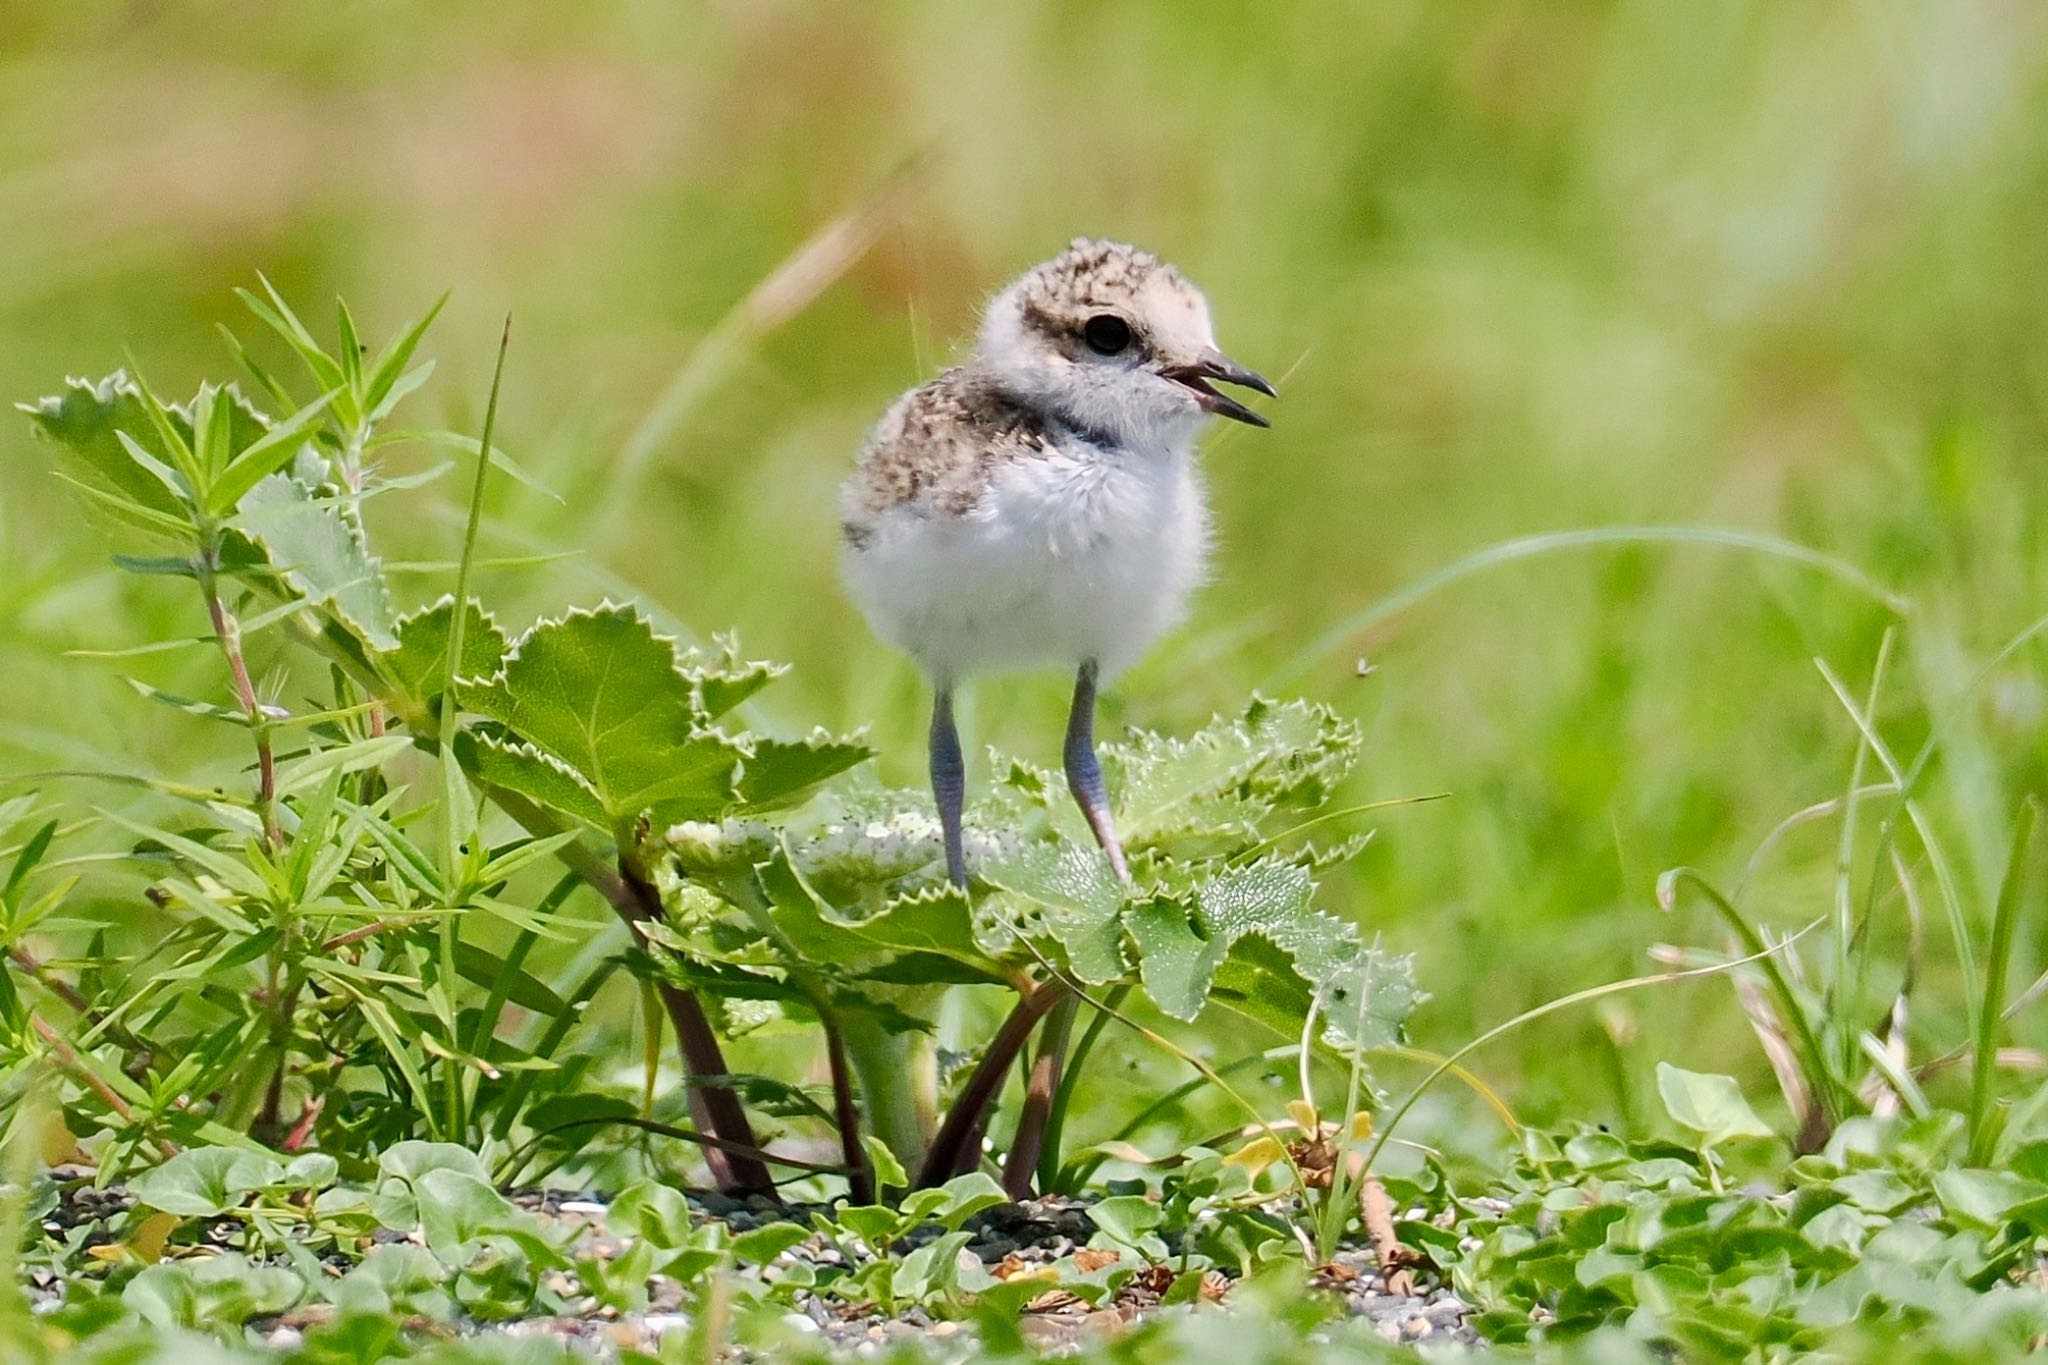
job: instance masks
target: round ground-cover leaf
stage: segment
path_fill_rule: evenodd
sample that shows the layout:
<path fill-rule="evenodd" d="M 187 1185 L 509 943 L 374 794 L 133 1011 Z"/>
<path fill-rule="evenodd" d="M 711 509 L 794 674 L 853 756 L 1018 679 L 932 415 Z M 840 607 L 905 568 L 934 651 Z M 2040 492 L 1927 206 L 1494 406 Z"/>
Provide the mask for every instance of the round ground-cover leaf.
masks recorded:
<path fill-rule="evenodd" d="M 488 1185 L 488 1176 L 477 1154 L 457 1144 L 405 1140 L 392 1146 L 379 1156 L 380 1180 L 370 1199 L 371 1211 L 381 1224 L 395 1231 L 409 1232 L 418 1227 L 422 1218 L 417 1191 L 420 1180 L 433 1171 L 449 1170 L 465 1174 Z"/>
<path fill-rule="evenodd" d="M 273 1316 L 293 1308 L 309 1292 L 306 1282 L 292 1269 L 253 1265 L 240 1255 L 225 1254 L 153 1265 L 138 1273 L 122 1291 L 122 1304 L 158 1328 L 236 1329 L 253 1317 Z"/>
<path fill-rule="evenodd" d="M 494 1233 L 505 1233 L 522 1215 L 487 1181 L 470 1172 L 450 1167 L 438 1167 L 421 1174 L 413 1183 L 419 1215 L 419 1227 L 429 1249 L 449 1268 L 465 1267 L 474 1259 L 483 1238 Z"/>
<path fill-rule="evenodd" d="M 760 1266 L 768 1265 L 784 1252 L 807 1241 L 812 1234 L 807 1226 L 792 1222 L 771 1223 L 733 1237 L 729 1245 L 735 1257 L 745 1263 Z"/>
<path fill-rule="evenodd" d="M 1985 1169 L 1956 1168 L 1937 1172 L 1933 1178 L 1933 1188 L 1945 1211 L 1955 1223 L 1989 1229 L 2001 1227 L 2012 1221 L 2020 1221 L 2022 1212 L 2039 1206 L 2048 1199 L 2048 1185 L 2004 1171 Z"/>
<path fill-rule="evenodd" d="M 1707 1146 L 1715 1146 L 1738 1137 L 1770 1137 L 1773 1131 L 1752 1111 L 1735 1080 L 1729 1076 L 1691 1072 L 1661 1061 L 1657 1067 L 1658 1090 L 1671 1120 L 1699 1136 Z"/>
<path fill-rule="evenodd" d="M 128 1185 L 132 1195 L 147 1207 L 182 1216 L 214 1217 L 240 1206 L 249 1193 L 282 1182 L 286 1167 L 265 1153 L 220 1147 L 210 1147 L 185 1150 L 138 1176 Z"/>

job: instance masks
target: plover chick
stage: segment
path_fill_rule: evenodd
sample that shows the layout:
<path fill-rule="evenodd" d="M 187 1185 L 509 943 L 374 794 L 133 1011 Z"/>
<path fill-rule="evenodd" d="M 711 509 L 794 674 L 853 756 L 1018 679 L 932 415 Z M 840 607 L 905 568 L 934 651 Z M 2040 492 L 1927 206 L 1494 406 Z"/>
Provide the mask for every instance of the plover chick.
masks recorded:
<path fill-rule="evenodd" d="M 874 428 L 842 493 L 845 581 L 876 633 L 914 658 L 931 680 L 930 772 L 951 881 L 967 885 L 960 824 L 966 779 L 952 701 L 955 686 L 974 675 L 1060 664 L 1076 671 L 1064 752 L 1068 785 L 1119 879 L 1130 879 L 1091 736 L 1097 687 L 1130 666 L 1178 617 L 1203 571 L 1210 526 L 1192 445 L 1212 413 L 1260 427 L 1266 419 L 1210 386 L 1215 379 L 1273 395 L 1273 386 L 1217 349 L 1206 298 L 1171 265 L 1128 245 L 1078 238 L 1063 254 L 1026 272 L 988 304 L 972 358 L 897 399 Z"/>

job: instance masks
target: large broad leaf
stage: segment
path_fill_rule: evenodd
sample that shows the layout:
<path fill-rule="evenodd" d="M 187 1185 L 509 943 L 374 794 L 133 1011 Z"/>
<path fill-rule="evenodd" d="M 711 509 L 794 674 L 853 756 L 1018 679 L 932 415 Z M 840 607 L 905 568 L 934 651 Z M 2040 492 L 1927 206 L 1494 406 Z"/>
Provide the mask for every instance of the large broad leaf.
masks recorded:
<path fill-rule="evenodd" d="M 1125 968 L 1121 947 L 1124 932 L 1118 917 L 1126 898 L 1105 857 L 1096 848 L 1059 840 L 1023 844 L 980 869 L 982 879 L 1031 903 L 1038 910 L 1041 923 L 1065 951 L 1068 969 L 1085 984 L 1100 985 L 1123 976 Z"/>
<path fill-rule="evenodd" d="M 87 485 L 106 496 L 99 502 L 132 527 L 162 534 L 187 518 L 164 474 L 174 462 L 136 383 L 122 370 L 99 381 L 70 377 L 60 393 L 17 407 L 29 415 L 39 432 L 72 453 Z M 230 450 L 238 451 L 262 441 L 270 427 L 269 421 L 231 386 L 201 391 L 218 432 Z M 172 429 L 188 446 L 193 442 L 192 404 L 169 407 L 162 412 Z M 120 502 L 139 508 L 139 515 L 122 515 Z M 153 522 L 153 518 L 167 518 L 169 524 Z"/>
<path fill-rule="evenodd" d="M 1320 979 L 1307 979 L 1296 959 L 1264 937 L 1251 935 L 1238 939 L 1217 968 L 1210 987 L 1210 1001 L 1290 1038 L 1297 1037 L 1312 1005 L 1319 1011 L 1321 1037 L 1333 1047 L 1381 1047 L 1400 1041 L 1406 1021 L 1424 997 L 1416 985 L 1410 957 L 1389 955 L 1375 948 L 1358 948 L 1355 956 L 1329 967 Z"/>
<path fill-rule="evenodd" d="M 804 962 L 821 965 L 867 963 L 907 954 L 936 955 L 963 964 L 993 980 L 1007 979 L 982 939 L 968 897 L 956 887 L 940 886 L 892 902 L 879 912 L 860 919 L 845 918 L 825 903 L 791 864 L 786 852 L 780 851 L 759 870 L 760 881 L 770 903 L 770 917 L 778 934 Z"/>
<path fill-rule="evenodd" d="M 672 642 L 658 635 L 636 610 L 606 605 L 594 611 L 575 610 L 560 620 L 542 620 L 516 642 L 498 673 L 484 681 L 463 681 L 457 689 L 464 706 L 503 725 L 527 747 L 498 746 L 502 763 L 533 779 L 555 780 L 530 759 L 538 756 L 574 778 L 603 814 L 598 823 L 617 828 L 648 812 L 658 824 L 713 818 L 732 804 L 743 748 L 731 739 L 702 727 L 691 678 L 679 668 Z M 592 808 L 549 803 L 586 819 Z M 506 783 L 544 800 L 544 795 L 516 782 Z"/>
<path fill-rule="evenodd" d="M 296 591 L 312 602 L 330 604 L 338 618 L 371 647 L 387 651 L 400 647 L 391 605 L 379 561 L 369 554 L 360 529 L 344 516 L 340 501 L 322 496 L 290 476 L 279 472 L 262 479 L 243 497 L 236 522 L 264 549 L 272 565 Z"/>
<path fill-rule="evenodd" d="M 837 738 L 822 730 L 805 739 L 796 741 L 751 737 L 744 741 L 747 747 L 739 783 L 740 796 L 749 808 L 763 810 L 793 804 L 809 795 L 818 784 L 865 761 L 873 753 L 865 744 Z"/>
<path fill-rule="evenodd" d="M 1313 885 L 1307 871 L 1291 864 L 1268 861 L 1224 872 L 1199 886 L 1189 899 L 1162 895 L 1127 912 L 1126 923 L 1139 950 L 1141 981 L 1156 1004 L 1166 1013 L 1185 1020 L 1196 1018 L 1240 941 L 1261 940 L 1286 955 L 1293 975 L 1307 986 L 1311 997 L 1320 992 L 1326 1020 L 1341 1036 L 1352 1037 L 1360 1018 L 1372 1020 L 1368 1035 L 1395 1028 L 1415 1001 L 1405 961 L 1367 952 L 1350 925 L 1315 911 L 1309 903 Z M 1259 974 L 1274 974 L 1274 960 L 1248 943 L 1227 977 L 1234 995 L 1257 991 Z M 1308 1003 L 1304 998 L 1288 1023 L 1275 1023 L 1283 1029 L 1298 1026 Z"/>
<path fill-rule="evenodd" d="M 1120 829 L 1130 844 L 1153 842 L 1183 833 L 1206 835 L 1220 828 L 1246 830 L 1278 804 L 1318 790 L 1342 775 L 1354 760 L 1360 742 L 1356 728 L 1328 708 L 1297 701 L 1282 703 L 1257 699 L 1235 720 L 1218 719 L 1185 740 L 1140 731 L 1123 744 L 1104 746 L 1103 761 L 1114 777 Z"/>
<path fill-rule="evenodd" d="M 395 627 L 399 646 L 383 656 L 386 668 L 410 696 L 425 701 L 438 694 L 445 684 L 449 641 L 455 612 L 454 598 L 450 594 L 428 607 L 400 618 Z M 499 672 L 507 647 L 506 635 L 474 599 L 466 605 L 462 652 L 456 676 L 466 678 L 487 678 Z"/>

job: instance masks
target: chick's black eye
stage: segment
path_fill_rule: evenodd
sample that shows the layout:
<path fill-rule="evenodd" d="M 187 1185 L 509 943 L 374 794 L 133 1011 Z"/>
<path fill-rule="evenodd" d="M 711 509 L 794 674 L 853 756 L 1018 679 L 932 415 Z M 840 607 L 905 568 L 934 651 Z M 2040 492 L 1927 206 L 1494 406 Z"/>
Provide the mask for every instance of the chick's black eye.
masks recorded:
<path fill-rule="evenodd" d="M 1115 355 L 1126 349 L 1132 341 L 1132 333 L 1128 324 L 1122 319 L 1114 315 L 1102 314 L 1088 319 L 1083 329 L 1083 336 L 1090 348 L 1102 355 Z"/>

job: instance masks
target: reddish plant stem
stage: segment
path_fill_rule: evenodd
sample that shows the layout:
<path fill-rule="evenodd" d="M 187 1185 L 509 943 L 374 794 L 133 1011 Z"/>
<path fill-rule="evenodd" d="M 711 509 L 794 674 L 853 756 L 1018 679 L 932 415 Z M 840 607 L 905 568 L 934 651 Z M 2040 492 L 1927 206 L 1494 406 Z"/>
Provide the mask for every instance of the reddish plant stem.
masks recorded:
<path fill-rule="evenodd" d="M 33 1029 L 49 1048 L 58 1065 L 75 1076 L 96 1093 L 112 1112 L 128 1123 L 135 1121 L 132 1106 L 82 1062 L 75 1050 L 46 1022 L 32 1013 L 28 1018 Z M 155 1144 L 166 1159 L 177 1154 L 177 1146 L 160 1139 Z"/>
<path fill-rule="evenodd" d="M 971 1140 L 984 1128 L 986 1112 L 1000 1090 L 1010 1068 L 1040 1019 L 1070 993 L 1056 979 L 1037 986 L 1018 1001 L 995 1035 L 946 1116 L 914 1181 L 917 1188 L 936 1186 L 972 1168 L 978 1154 Z"/>
<path fill-rule="evenodd" d="M 1028 1079 L 1025 1099 L 1019 1113 L 1015 1135 L 1003 1171 L 1002 1181 L 1006 1194 L 1018 1201 L 1031 1197 L 1054 1098 L 1059 1087 L 1076 1000 L 1070 995 L 1047 1020 Z"/>
<path fill-rule="evenodd" d="M 10 957 L 21 969 L 90 1023 L 97 1025 L 101 1017 L 77 989 L 54 974 L 26 948 L 18 946 L 10 950 Z"/>
<path fill-rule="evenodd" d="M 431 921 L 436 916 L 428 915 L 412 915 L 381 919 L 323 941 L 318 950 L 324 954 L 361 942 L 380 933 L 399 928 L 404 928 Z"/>
<path fill-rule="evenodd" d="M 234 695 L 247 716 L 257 752 L 259 772 L 259 803 L 267 846 L 273 854 L 282 847 L 282 837 L 276 813 L 276 771 L 268 723 L 252 681 L 241 642 L 240 626 L 220 598 L 210 551 L 200 561 L 199 580 L 213 630 L 229 667 Z"/>
<path fill-rule="evenodd" d="M 759 1149 L 738 1094 L 723 1086 L 703 1084 L 729 1075 L 717 1038 L 696 994 L 671 983 L 659 982 L 657 989 L 677 1036 L 689 1084 L 688 1097 L 693 1119 L 699 1129 L 735 1149 Z M 705 1158 L 717 1187 L 723 1192 L 771 1193 L 774 1184 L 765 1165 L 755 1157 L 720 1146 L 706 1146 Z M 622 863 L 618 875 L 595 883 L 621 917 L 630 925 L 661 917 L 660 897 L 654 887 Z"/>
<path fill-rule="evenodd" d="M 834 1107 L 844 1160 L 849 1169 L 849 1197 L 854 1204 L 873 1204 L 879 1192 L 860 1137 L 860 1116 L 854 1093 L 852 1076 L 839 1027 L 831 1012 L 821 1009 L 820 1018 L 823 1024 L 834 1095 Z"/>
<path fill-rule="evenodd" d="M 325 1097 L 317 1095 L 308 1099 L 300 1116 L 282 1142 L 280 1149 L 287 1153 L 299 1152 L 310 1136 L 319 1116 L 324 1108 Z"/>

